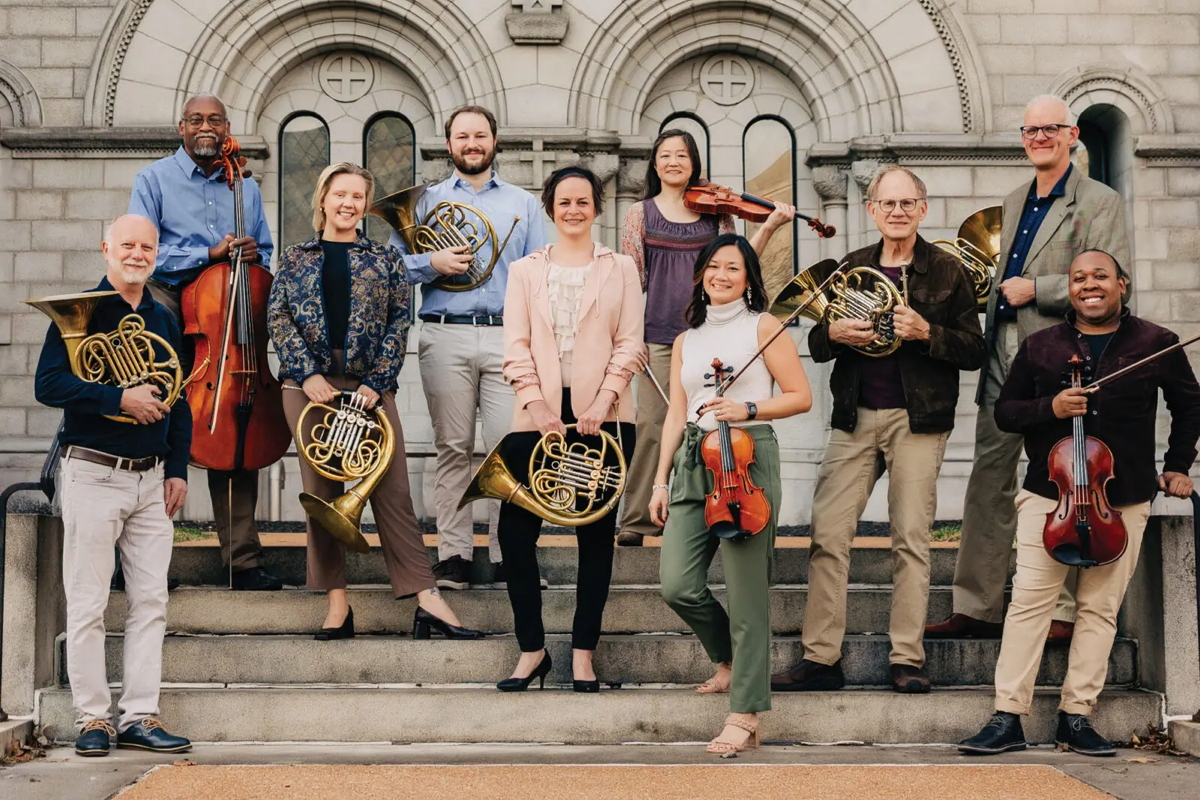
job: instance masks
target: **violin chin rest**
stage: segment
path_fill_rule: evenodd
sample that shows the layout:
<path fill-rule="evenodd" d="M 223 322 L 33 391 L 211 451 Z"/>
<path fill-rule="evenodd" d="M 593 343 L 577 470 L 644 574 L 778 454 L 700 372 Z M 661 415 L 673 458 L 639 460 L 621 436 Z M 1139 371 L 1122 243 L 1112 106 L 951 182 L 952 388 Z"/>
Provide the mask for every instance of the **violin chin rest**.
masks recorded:
<path fill-rule="evenodd" d="M 730 521 L 722 520 L 714 524 L 710 529 L 710 534 L 717 538 L 732 541 L 738 541 L 746 539 L 750 537 L 750 533 L 741 529 Z"/>
<path fill-rule="evenodd" d="M 1098 566 L 1099 562 L 1095 559 L 1083 557 L 1078 546 L 1074 545 L 1060 545 L 1053 548 L 1051 554 L 1054 559 L 1060 563 L 1073 567 L 1086 568 Z"/>

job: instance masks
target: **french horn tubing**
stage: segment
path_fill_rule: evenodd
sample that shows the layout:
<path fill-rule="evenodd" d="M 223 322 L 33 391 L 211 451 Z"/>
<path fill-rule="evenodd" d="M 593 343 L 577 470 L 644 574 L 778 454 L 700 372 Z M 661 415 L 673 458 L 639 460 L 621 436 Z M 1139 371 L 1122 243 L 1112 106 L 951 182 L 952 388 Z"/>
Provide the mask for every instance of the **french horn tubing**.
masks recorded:
<path fill-rule="evenodd" d="M 1001 245 L 1002 206 L 991 206 L 975 212 L 966 218 L 960 226 L 955 239 L 938 239 L 931 242 L 957 258 L 966 270 L 972 282 L 979 310 L 986 310 L 998 267 Z"/>
<path fill-rule="evenodd" d="M 780 319 L 790 319 L 797 308 L 806 303 L 800 315 L 820 324 L 829 324 L 839 319 L 858 319 L 870 322 L 875 330 L 875 338 L 868 345 L 853 348 L 868 356 L 881 357 L 895 352 L 902 342 L 895 334 L 892 324 L 894 308 L 905 301 L 900 292 L 888 278 L 876 269 L 866 266 L 852 267 L 840 266 L 822 284 L 813 274 L 821 263 L 807 269 L 795 277 L 779 294 L 770 309 L 770 313 Z"/>

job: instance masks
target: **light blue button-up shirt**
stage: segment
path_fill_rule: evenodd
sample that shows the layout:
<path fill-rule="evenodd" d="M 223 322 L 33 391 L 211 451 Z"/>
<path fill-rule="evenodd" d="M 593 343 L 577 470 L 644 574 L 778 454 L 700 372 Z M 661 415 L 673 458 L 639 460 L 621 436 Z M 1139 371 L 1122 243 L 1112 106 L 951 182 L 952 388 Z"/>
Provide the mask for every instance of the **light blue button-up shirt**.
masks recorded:
<path fill-rule="evenodd" d="M 547 242 L 542 210 L 539 201 L 529 192 L 499 179 L 493 171 L 491 179 L 477 193 L 468 181 L 454 174 L 444 181 L 430 186 L 417 205 L 418 216 L 422 218 L 440 201 L 452 201 L 467 204 L 481 211 L 491 222 L 500 243 L 513 225 L 514 216 L 520 218 L 488 281 L 471 291 L 449 292 L 428 284 L 442 275 L 430 266 L 430 254 L 409 255 L 399 234 L 393 233 L 389 243 L 405 252 L 404 260 L 410 283 L 423 283 L 420 314 L 447 315 L 501 315 L 503 311 L 509 264 L 545 246 Z M 484 266 L 491 261 L 493 244 L 489 243 L 478 252 L 478 257 Z"/>
<path fill-rule="evenodd" d="M 223 169 L 208 177 L 181 146 L 173 155 L 154 162 L 136 175 L 127 212 L 146 217 L 155 223 L 159 231 L 159 247 L 155 279 L 172 286 L 194 279 L 200 270 L 209 265 L 208 251 L 235 230 L 234 195 L 225 182 Z M 273 249 L 273 242 L 264 212 L 260 189 L 253 178 L 244 178 L 242 191 L 247 235 L 255 239 L 262 264 L 269 265 Z"/>

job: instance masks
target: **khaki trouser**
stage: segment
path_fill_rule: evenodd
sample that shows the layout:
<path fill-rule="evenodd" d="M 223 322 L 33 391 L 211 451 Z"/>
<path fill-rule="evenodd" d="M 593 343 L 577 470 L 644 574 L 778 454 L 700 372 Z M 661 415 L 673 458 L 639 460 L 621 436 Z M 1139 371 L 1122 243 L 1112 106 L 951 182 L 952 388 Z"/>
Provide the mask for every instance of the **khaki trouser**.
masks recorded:
<path fill-rule="evenodd" d="M 477 408 L 481 420 L 484 449 L 490 452 L 511 427 L 514 401 L 513 389 L 503 381 L 503 328 L 499 326 L 479 326 L 425 322 L 422 326 L 418 348 L 420 369 L 438 456 L 435 474 L 434 502 L 437 515 L 439 561 L 458 555 L 469 561 L 473 558 L 473 525 L 471 507 L 457 507 L 472 478 Z M 489 555 L 493 564 L 502 560 L 496 532 L 500 501 L 487 499 L 489 522 Z"/>
<path fill-rule="evenodd" d="M 262 548 L 255 521 L 259 486 L 258 470 L 243 470 L 227 471 L 207 470 L 207 480 L 223 563 L 234 572 L 263 566 Z M 163 305 L 173 314 L 182 331 L 183 323 L 180 303 L 181 291 L 151 280 L 148 284 L 154 299 Z M 190 373 L 193 363 L 191 342 L 184 342 L 184 352 L 180 354 L 184 364 L 184 374 Z"/>
<path fill-rule="evenodd" d="M 985 381 L 981 404 L 977 412 L 974 463 L 965 495 L 962 530 L 953 585 L 953 611 L 984 621 L 998 623 L 1003 620 L 1004 590 L 1017 522 L 1015 499 L 1018 489 L 1018 467 L 1023 447 L 1023 436 L 1001 431 L 994 421 L 994 406 L 1018 348 L 1016 324 L 1001 322 L 996 332 L 996 341 L 980 379 Z M 1065 621 L 1075 620 L 1074 602 L 1071 593 L 1076 577 L 1073 569 L 1061 595 L 1053 618 Z"/>
<path fill-rule="evenodd" d="M 104 616 L 114 564 L 114 546 L 118 546 L 126 583 L 128 609 L 124 629 L 122 693 L 118 706 L 118 731 L 123 731 L 146 717 L 158 717 L 163 641 L 166 626 L 167 576 L 172 551 L 174 527 L 165 510 L 163 465 L 141 472 L 116 469 L 70 457 L 69 451 L 60 473 L 62 518 L 64 526 L 63 583 L 67 604 L 66 643 L 67 671 L 80 726 L 92 720 L 111 720 L 111 699 L 106 672 Z"/>
<path fill-rule="evenodd" d="M 643 535 L 660 535 L 663 531 L 651 522 L 648 508 L 658 464 L 662 426 L 667 408 L 646 376 L 638 376 L 636 387 L 637 402 L 636 415 L 636 448 L 628 470 L 627 490 L 622 504 L 620 532 L 631 532 Z M 647 342 L 650 360 L 649 368 L 664 390 L 669 391 L 672 346 Z"/>
<path fill-rule="evenodd" d="M 855 432 L 833 429 L 819 470 L 813 503 L 808 598 L 802 635 L 806 659 L 830 666 L 840 660 L 846 621 L 847 587 L 851 550 L 858 523 L 875 484 L 886 468 L 889 474 L 888 504 L 893 558 L 893 584 L 889 631 L 891 640 L 890 663 L 924 666 L 923 632 L 927 614 L 930 574 L 929 535 L 936 511 L 937 481 L 949 433 L 912 434 L 906 409 L 859 409 Z"/>
<path fill-rule="evenodd" d="M 1117 616 L 1129 581 L 1135 570 L 1151 504 L 1147 502 L 1116 508 L 1121 512 L 1128 536 L 1127 550 L 1117 561 L 1105 566 L 1073 570 L 1051 558 L 1043 546 L 1043 531 L 1047 514 L 1054 512 L 1057 502 L 1022 489 L 1015 501 L 1018 512 L 1017 543 L 1017 565 L 996 673 L 996 710 L 1019 714 L 1029 714 L 1038 669 L 1057 598 L 1069 571 L 1079 572 L 1076 591 L 1077 617 L 1059 709 L 1072 714 L 1090 714 L 1104 685 L 1110 653 L 1116 633 Z"/>

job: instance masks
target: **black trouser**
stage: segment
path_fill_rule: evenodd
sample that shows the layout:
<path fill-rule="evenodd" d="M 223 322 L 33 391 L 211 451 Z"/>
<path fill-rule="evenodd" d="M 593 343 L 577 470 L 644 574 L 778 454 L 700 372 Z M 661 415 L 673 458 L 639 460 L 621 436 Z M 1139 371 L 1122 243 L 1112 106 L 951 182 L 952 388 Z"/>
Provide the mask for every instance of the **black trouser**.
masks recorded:
<path fill-rule="evenodd" d="M 515 633 L 522 652 L 536 652 L 545 646 L 539 566 L 536 549 L 543 519 L 513 503 L 501 503 L 498 525 L 498 538 L 507 575 L 508 592 L 513 611 Z M 578 559 L 576 606 L 572 629 L 572 648 L 582 650 L 594 650 L 599 640 L 602 618 L 611 580 L 617 512 L 616 508 L 596 522 L 576 528 Z M 503 457 L 518 482 L 529 487 L 529 458 L 541 435 L 536 431 L 511 433 L 504 441 Z M 620 422 L 622 449 L 626 461 L 632 457 L 635 440 L 635 426 Z M 576 422 L 571 409 L 569 388 L 563 391 L 563 423 L 570 424 Z M 584 442 L 595 446 L 599 437 L 581 437 L 572 430 L 567 442 Z M 603 423 L 602 429 L 617 437 L 617 423 Z"/>

